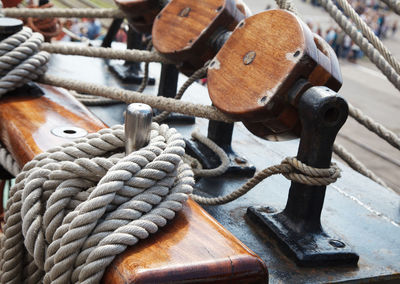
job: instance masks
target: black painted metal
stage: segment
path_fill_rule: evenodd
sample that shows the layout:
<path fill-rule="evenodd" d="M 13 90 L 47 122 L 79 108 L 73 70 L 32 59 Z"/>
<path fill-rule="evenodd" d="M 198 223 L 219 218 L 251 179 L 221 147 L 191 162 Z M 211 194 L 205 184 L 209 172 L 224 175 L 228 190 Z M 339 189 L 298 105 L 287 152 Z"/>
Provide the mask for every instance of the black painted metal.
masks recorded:
<path fill-rule="evenodd" d="M 306 266 L 341 265 L 346 264 L 356 264 L 359 257 L 342 241 L 337 237 L 325 232 L 321 225 L 320 219 L 325 196 L 326 186 L 310 186 L 292 181 L 286 206 L 282 212 L 278 213 L 264 207 L 249 207 L 248 212 L 249 217 L 270 229 L 290 254 L 294 255 L 298 264 Z M 309 166 L 328 169 L 331 161 L 333 144 L 338 132 L 348 117 L 348 107 L 346 101 L 325 87 L 314 87 L 307 90 L 300 98 L 298 108 L 302 126 L 302 132 L 297 157 L 301 161 Z"/>
<path fill-rule="evenodd" d="M 0 18 L 0 41 L 21 30 L 22 30 L 23 26 L 23 22 L 21 20 L 13 18 L 9 18 L 3 17 L 4 18 Z"/>
<path fill-rule="evenodd" d="M 176 97 L 179 72 L 175 65 L 169 64 L 162 64 L 158 92 L 158 96 L 169 97 L 167 98 L 172 98 Z M 195 117 L 175 113 L 171 113 L 163 122 L 173 122 L 193 124 L 195 123 Z M 155 111 L 155 114 L 161 113 L 159 111 Z"/>
<path fill-rule="evenodd" d="M 143 81 L 143 77 L 141 67 L 141 62 L 133 62 L 127 61 L 122 65 L 118 63 L 113 63 L 112 60 L 109 64 L 109 70 L 115 74 L 122 82 L 127 83 L 135 84 L 139 84 Z M 130 26 L 127 35 L 127 49 L 144 49 L 142 38 L 143 34 L 137 32 Z M 153 78 L 148 78 L 148 85 L 155 85 L 155 79 Z"/>
<path fill-rule="evenodd" d="M 122 23 L 123 23 L 123 19 L 119 18 L 115 19 L 114 18 L 102 42 L 101 47 L 111 47 L 111 45 L 120 28 Z"/>

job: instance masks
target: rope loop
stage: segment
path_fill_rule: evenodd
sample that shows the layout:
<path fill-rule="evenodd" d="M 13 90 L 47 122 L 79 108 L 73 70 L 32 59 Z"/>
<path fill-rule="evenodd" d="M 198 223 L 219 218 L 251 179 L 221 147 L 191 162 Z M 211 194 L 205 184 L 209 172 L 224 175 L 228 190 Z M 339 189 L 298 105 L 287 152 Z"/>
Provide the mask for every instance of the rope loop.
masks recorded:
<path fill-rule="evenodd" d="M 153 123 L 150 142 L 147 146 L 124 157 L 123 151 L 125 142 L 123 127 L 119 126 L 93 133 L 84 138 L 54 148 L 37 156 L 30 162 L 26 164 L 16 179 L 16 184 L 11 190 L 6 212 L 0 254 L 1 282 L 70 283 L 96 283 L 100 281 L 106 268 L 117 255 L 167 224 L 182 207 L 194 185 L 193 173 L 190 167 L 182 161 L 185 144 L 183 138 L 175 129 Z M 28 274 L 24 274 L 24 267 L 29 267 Z"/>
<path fill-rule="evenodd" d="M 49 53 L 43 51 L 39 51 L 42 43 L 44 39 L 42 35 L 38 33 L 33 33 L 30 28 L 24 27 L 21 31 L 7 38 L 0 42 L 0 97 L 9 91 L 21 86 L 30 81 L 37 79 L 47 71 L 47 67 L 46 65 L 50 57 Z"/>
<path fill-rule="evenodd" d="M 193 194 L 190 196 L 198 203 L 205 205 L 222 205 L 233 201 L 239 198 L 248 192 L 265 179 L 273 175 L 280 174 L 284 175 L 289 180 L 312 186 L 321 186 L 328 185 L 335 182 L 340 176 L 341 169 L 334 163 L 331 163 L 331 167 L 327 169 L 315 168 L 309 166 L 301 162 L 294 157 L 285 158 L 279 165 L 271 166 L 257 173 L 254 177 L 250 179 L 240 188 L 226 195 L 213 198 L 209 198 Z"/>
<path fill-rule="evenodd" d="M 327 169 L 323 168 L 317 168 L 311 167 L 303 163 L 297 159 L 293 157 L 286 157 L 281 163 L 282 167 L 286 172 L 281 172 L 287 179 L 304 184 L 317 186 L 328 185 L 335 182 L 341 175 L 341 171 L 336 163 L 331 163 L 331 167 Z"/>

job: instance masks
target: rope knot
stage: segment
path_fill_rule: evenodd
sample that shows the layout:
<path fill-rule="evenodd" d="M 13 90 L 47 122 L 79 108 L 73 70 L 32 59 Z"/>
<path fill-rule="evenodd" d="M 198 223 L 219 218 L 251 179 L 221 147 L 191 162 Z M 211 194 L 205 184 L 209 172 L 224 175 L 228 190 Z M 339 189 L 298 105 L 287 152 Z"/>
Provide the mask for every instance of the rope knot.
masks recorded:
<path fill-rule="evenodd" d="M 0 97 L 6 93 L 19 87 L 30 81 L 37 79 L 47 71 L 47 67 L 46 65 L 50 57 L 49 53 L 43 51 L 39 51 L 44 37 L 39 33 L 33 33 L 30 28 L 24 27 L 22 30 L 15 34 L 8 37 L 0 42 Z"/>
<path fill-rule="evenodd" d="M 328 185 L 335 182 L 341 175 L 341 171 L 335 162 L 331 164 L 330 168 L 315 168 L 307 165 L 303 163 L 294 157 L 287 157 L 280 163 L 283 167 L 282 173 L 287 179 L 304 184 L 318 186 Z"/>

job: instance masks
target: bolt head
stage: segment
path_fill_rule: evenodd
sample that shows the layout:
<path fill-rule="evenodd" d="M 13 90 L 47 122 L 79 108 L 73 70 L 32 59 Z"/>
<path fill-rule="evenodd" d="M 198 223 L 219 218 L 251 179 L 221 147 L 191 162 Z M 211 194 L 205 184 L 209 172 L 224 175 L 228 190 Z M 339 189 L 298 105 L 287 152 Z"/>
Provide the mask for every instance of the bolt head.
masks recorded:
<path fill-rule="evenodd" d="M 256 56 L 256 52 L 254 51 L 249 51 L 243 58 L 243 62 L 246 66 L 247 65 L 251 64 L 254 60 Z"/>

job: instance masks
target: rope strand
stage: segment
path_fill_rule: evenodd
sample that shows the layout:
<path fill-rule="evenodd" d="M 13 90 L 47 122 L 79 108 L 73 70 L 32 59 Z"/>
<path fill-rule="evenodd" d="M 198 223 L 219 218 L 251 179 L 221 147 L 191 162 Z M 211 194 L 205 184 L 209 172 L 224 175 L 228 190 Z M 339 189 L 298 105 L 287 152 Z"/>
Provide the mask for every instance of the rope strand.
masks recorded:
<path fill-rule="evenodd" d="M 26 18 L 30 17 L 43 18 L 101 18 L 124 18 L 125 16 L 121 10 L 112 8 L 54 8 L 44 9 L 22 8 L 3 8 L 2 11 L 5 17 Z"/>

